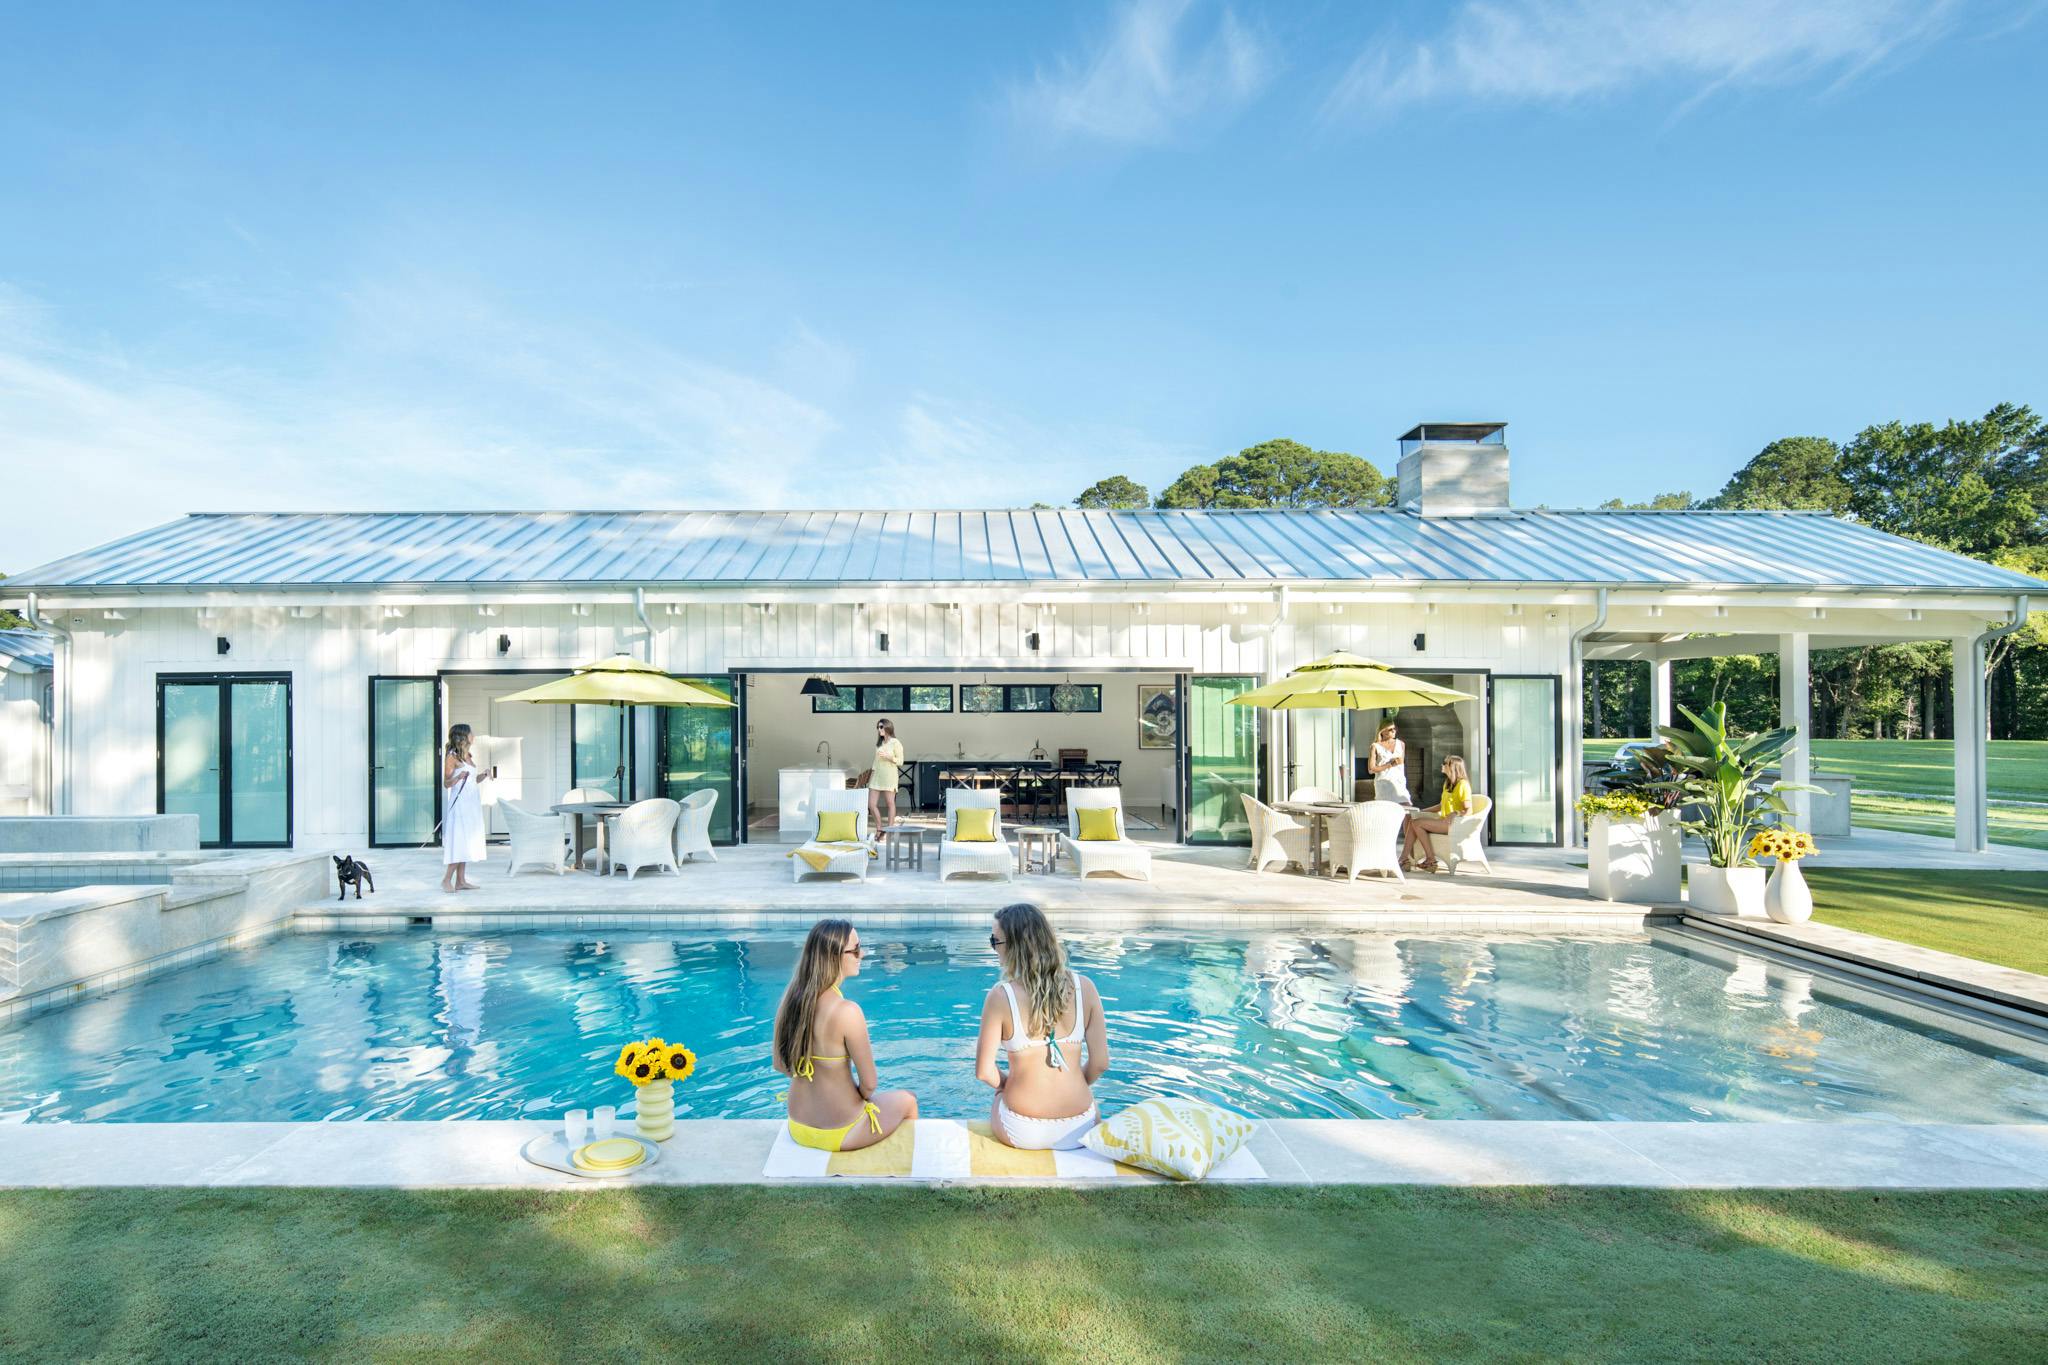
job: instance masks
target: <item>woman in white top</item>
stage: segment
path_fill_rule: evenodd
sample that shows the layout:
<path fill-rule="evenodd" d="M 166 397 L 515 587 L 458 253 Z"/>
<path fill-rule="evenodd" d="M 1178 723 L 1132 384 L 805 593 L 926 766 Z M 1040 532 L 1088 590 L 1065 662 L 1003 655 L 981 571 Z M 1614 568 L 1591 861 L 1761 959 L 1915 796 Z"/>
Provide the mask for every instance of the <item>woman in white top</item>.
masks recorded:
<path fill-rule="evenodd" d="M 444 762 L 444 788 L 447 793 L 442 829 L 445 867 L 442 888 L 444 892 L 480 889 L 467 878 L 467 864 L 485 861 L 486 830 L 478 783 L 479 775 L 471 759 L 472 729 L 468 724 L 455 724 L 449 731 Z"/>
<path fill-rule="evenodd" d="M 1396 735 L 1395 726 L 1389 721 L 1381 726 L 1370 749 L 1367 768 L 1374 781 L 1375 799 L 1408 804 L 1411 799 L 1405 767 L 1405 745 Z"/>
<path fill-rule="evenodd" d="M 997 1140 L 1022 1149 L 1073 1149 L 1099 1118 L 1091 1089 L 1110 1064 L 1106 1028 L 1099 997 L 1092 983 L 1069 970 L 1055 931 L 1037 907 L 1019 902 L 997 911 L 990 940 L 1002 963 L 1004 979 L 986 995 L 978 1040 L 976 1075 L 995 1090 L 990 1122 Z M 998 1053 L 1007 1058 L 1007 1074 L 998 1067 Z"/>
<path fill-rule="evenodd" d="M 869 834 L 895 824 L 897 816 L 897 794 L 901 784 L 902 766 L 905 760 L 904 746 L 896 737 L 893 721 L 881 718 L 877 723 L 876 748 L 871 766 L 869 785 Z M 886 823 L 883 815 L 886 803 Z"/>

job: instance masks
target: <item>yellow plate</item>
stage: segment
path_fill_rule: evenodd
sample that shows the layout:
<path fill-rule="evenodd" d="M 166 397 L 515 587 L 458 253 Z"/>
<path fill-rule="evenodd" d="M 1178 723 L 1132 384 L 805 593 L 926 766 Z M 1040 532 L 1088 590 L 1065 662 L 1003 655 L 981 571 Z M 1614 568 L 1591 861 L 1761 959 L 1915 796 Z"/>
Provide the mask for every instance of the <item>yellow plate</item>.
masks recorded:
<path fill-rule="evenodd" d="M 639 1164 L 646 1159 L 646 1152 L 639 1142 L 622 1138 L 610 1138 L 588 1144 L 573 1152 L 572 1163 L 582 1168 L 594 1170 L 620 1170 Z"/>

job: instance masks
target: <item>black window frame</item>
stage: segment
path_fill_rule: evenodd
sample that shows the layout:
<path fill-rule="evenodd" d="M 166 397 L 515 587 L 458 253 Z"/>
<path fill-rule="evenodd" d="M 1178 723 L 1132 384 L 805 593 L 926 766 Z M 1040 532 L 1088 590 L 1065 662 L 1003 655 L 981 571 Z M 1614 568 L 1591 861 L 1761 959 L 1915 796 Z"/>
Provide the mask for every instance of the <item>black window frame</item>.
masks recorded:
<path fill-rule="evenodd" d="M 955 690 L 953 684 L 907 683 L 905 714 L 917 714 L 921 715 L 954 713 L 955 708 L 954 694 Z M 943 691 L 946 704 L 942 707 L 921 707 L 916 705 L 914 693 L 920 689 L 931 691 Z"/>
<path fill-rule="evenodd" d="M 218 826 L 223 838 L 199 844 L 204 849 L 287 849 L 295 847 L 295 727 L 293 674 L 289 671 L 257 670 L 245 672 L 162 672 L 155 674 L 155 805 L 157 814 L 165 814 L 164 698 L 166 685 L 181 686 L 216 685 L 220 690 L 219 705 L 220 815 Z M 285 828 L 283 841 L 238 841 L 233 839 L 232 804 L 233 757 L 232 753 L 233 683 L 282 683 L 285 690 Z"/>

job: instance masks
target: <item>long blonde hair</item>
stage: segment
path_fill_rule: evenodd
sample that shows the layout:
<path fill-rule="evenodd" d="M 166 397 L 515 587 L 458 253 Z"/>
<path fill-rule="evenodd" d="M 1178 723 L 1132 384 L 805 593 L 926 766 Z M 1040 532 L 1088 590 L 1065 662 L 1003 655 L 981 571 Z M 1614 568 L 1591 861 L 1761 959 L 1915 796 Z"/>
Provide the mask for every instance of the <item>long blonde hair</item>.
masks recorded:
<path fill-rule="evenodd" d="M 446 748 L 461 762 L 466 763 L 470 762 L 473 743 L 473 729 L 468 723 L 457 723 L 449 729 Z"/>
<path fill-rule="evenodd" d="M 1449 770 L 1446 776 L 1447 783 L 1454 786 L 1459 783 L 1470 783 L 1466 764 L 1462 756 L 1452 755 L 1444 759 L 1445 767 Z"/>
<path fill-rule="evenodd" d="M 994 918 L 1004 940 L 1002 959 L 1005 979 L 1013 983 L 1024 997 L 1022 1013 L 1027 1033 L 1051 1035 L 1072 1002 L 1072 982 L 1061 943 L 1051 924 L 1035 905 L 1016 902 L 997 911 Z"/>
<path fill-rule="evenodd" d="M 793 1075 L 814 1050 L 818 1012 L 821 1000 L 840 981 L 842 959 L 854 926 L 846 919 L 827 919 L 817 922 L 808 933 L 789 984 L 778 1007 L 773 1036 L 773 1058 L 783 1070 Z"/>

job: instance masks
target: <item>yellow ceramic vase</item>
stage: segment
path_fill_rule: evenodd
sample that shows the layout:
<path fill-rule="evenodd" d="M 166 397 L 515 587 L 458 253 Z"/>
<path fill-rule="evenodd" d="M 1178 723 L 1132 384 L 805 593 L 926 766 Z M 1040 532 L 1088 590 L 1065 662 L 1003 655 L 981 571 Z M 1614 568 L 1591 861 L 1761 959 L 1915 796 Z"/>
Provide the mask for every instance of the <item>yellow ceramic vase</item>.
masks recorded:
<path fill-rule="evenodd" d="M 636 1087 L 636 1127 L 640 1136 L 651 1141 L 664 1142 L 673 1136 L 674 1122 L 673 1081 L 664 1079 Z"/>

